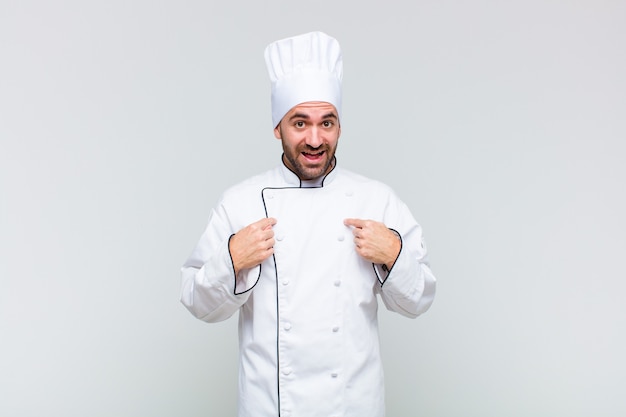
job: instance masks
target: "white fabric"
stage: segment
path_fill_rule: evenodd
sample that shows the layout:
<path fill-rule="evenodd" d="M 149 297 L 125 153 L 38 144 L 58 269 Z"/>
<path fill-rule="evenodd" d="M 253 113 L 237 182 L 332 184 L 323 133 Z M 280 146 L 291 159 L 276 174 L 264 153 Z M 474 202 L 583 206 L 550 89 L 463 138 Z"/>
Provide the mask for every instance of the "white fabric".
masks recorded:
<path fill-rule="evenodd" d="M 281 40 L 272 43 L 266 47 L 264 55 L 272 87 L 271 99 L 272 103 L 272 115 L 273 127 L 276 127 L 285 114 L 292 108 L 301 103 L 313 101 L 327 102 L 334 105 L 341 121 L 341 82 L 343 74 L 343 66 L 341 52 L 339 44 L 335 39 L 321 32 L 312 32 L 305 34 Z"/>
<path fill-rule="evenodd" d="M 240 360 L 239 391 L 239 417 L 316 417 L 321 416 L 384 417 L 384 396 L 383 373 L 379 349 L 377 313 L 379 295 L 387 308 L 409 317 L 415 317 L 428 309 L 435 295 L 435 279 L 428 266 L 421 230 L 407 208 L 386 185 L 336 167 L 318 188 L 301 188 L 299 179 L 282 165 L 272 170 L 248 180 L 226 191 L 211 215 L 205 232 L 182 269 L 181 301 L 197 317 L 208 322 L 222 321 L 239 311 Z M 394 266 L 388 274 L 379 266 L 367 262 L 356 253 L 351 230 L 342 223 L 348 217 L 378 220 L 398 232 L 402 240 L 402 249 Z M 274 255 L 255 268 L 242 272 L 235 278 L 228 250 L 228 238 L 242 228 L 266 216 L 276 218 Z"/>

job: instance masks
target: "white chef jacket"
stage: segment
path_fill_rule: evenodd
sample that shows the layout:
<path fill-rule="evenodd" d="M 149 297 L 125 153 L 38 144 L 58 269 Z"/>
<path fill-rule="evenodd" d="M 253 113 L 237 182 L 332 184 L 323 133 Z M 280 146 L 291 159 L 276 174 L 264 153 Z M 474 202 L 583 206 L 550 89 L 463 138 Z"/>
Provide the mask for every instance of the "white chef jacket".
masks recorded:
<path fill-rule="evenodd" d="M 284 166 L 280 166 L 237 185 L 226 191 L 210 215 L 207 228 L 182 270 L 181 301 L 195 317 L 208 322 L 225 320 L 239 310 L 239 417 L 381 417 L 385 415 L 383 373 L 379 348 L 377 313 L 377 293 L 388 309 L 412 318 L 426 311 L 433 301 L 436 281 L 428 265 L 421 229 L 407 208 L 386 185 L 340 168 L 334 168 L 317 188 L 304 188 L 296 175 Z M 398 233 L 402 246 L 396 262 L 388 272 L 382 265 L 374 265 L 356 254 L 351 229 L 343 224 L 345 217 L 380 221 Z M 263 217 L 276 217 L 274 254 L 258 266 L 235 275 L 228 247 L 229 238 L 239 230 Z"/>

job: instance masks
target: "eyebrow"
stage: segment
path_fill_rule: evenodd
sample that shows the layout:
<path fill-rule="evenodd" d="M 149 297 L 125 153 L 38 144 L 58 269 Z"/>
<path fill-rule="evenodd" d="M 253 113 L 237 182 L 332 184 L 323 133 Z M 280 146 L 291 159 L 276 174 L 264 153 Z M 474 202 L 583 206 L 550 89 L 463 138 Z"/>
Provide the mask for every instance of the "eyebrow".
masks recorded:
<path fill-rule="evenodd" d="M 297 119 L 299 118 L 307 120 L 311 118 L 306 114 L 302 113 L 296 113 L 290 117 L 289 120 Z M 330 112 L 322 116 L 322 119 L 327 119 L 331 118 L 337 120 L 337 116 L 334 112 Z"/>

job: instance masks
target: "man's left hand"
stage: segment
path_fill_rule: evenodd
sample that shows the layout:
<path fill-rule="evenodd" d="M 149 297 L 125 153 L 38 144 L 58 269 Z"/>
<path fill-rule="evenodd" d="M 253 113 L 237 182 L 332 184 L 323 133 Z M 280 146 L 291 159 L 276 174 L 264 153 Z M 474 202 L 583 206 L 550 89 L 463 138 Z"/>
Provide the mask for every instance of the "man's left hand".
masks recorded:
<path fill-rule="evenodd" d="M 363 258 L 376 264 L 384 264 L 389 269 L 391 269 L 400 252 L 401 244 L 399 237 L 382 223 L 378 221 L 349 218 L 344 220 L 345 225 L 353 228 L 354 241 L 357 253 Z"/>

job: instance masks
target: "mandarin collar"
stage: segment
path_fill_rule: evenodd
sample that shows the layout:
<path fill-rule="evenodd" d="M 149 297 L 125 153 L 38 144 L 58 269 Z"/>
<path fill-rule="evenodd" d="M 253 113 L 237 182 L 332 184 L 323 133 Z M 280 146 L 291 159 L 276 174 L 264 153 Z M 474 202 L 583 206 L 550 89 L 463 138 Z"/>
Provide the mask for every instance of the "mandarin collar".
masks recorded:
<path fill-rule="evenodd" d="M 285 182 L 288 186 L 302 188 L 302 183 L 299 177 L 285 165 L 283 156 L 281 157 L 280 171 Z M 329 173 L 325 175 L 321 183 L 320 187 L 330 184 L 336 176 L 337 170 L 337 159 L 338 158 L 334 157 L 334 162 L 333 167 Z"/>

